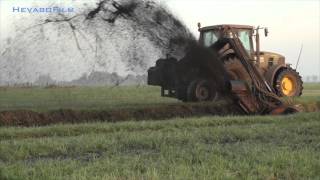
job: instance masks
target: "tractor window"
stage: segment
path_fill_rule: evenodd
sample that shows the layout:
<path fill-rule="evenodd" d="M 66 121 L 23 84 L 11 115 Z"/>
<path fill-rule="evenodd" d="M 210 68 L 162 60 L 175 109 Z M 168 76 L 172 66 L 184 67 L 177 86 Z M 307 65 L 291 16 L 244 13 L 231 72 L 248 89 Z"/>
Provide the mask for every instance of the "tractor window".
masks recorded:
<path fill-rule="evenodd" d="M 205 47 L 209 47 L 215 43 L 218 39 L 218 38 L 214 31 L 206 31 L 208 32 L 204 32 L 203 35 L 203 42 Z"/>
<path fill-rule="evenodd" d="M 250 34 L 248 30 L 241 30 L 238 32 L 238 36 L 244 47 L 249 53 L 249 54 L 251 53 L 250 38 Z"/>

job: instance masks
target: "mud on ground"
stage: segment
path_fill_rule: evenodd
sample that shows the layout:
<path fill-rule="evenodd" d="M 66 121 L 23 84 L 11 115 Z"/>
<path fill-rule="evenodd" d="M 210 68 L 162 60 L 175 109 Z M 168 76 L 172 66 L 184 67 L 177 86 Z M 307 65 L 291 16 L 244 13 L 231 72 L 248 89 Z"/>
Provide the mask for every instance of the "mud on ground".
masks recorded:
<path fill-rule="evenodd" d="M 4 111 L 0 113 L 0 126 L 41 126 L 60 123 L 70 123 L 93 122 L 99 121 L 102 122 L 115 122 L 133 120 L 133 121 L 150 120 L 160 120 L 178 117 L 204 116 L 207 115 L 237 115 L 242 113 L 239 107 L 225 102 L 219 103 L 201 103 L 179 104 L 169 104 L 156 107 L 152 107 L 137 109 L 119 109 L 115 110 L 93 111 L 63 109 L 47 112 L 38 112 L 27 110 Z"/>

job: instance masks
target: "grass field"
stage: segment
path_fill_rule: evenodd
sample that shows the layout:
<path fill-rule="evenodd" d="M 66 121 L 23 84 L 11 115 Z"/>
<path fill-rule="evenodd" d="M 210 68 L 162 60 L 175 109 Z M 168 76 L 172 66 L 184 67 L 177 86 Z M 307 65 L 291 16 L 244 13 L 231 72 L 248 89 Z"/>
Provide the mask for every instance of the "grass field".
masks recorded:
<path fill-rule="evenodd" d="M 85 87 L 45 88 L 0 88 L 0 111 L 7 110 L 18 110 L 22 109 L 27 110 L 42 111 L 46 111 L 60 109 L 92 110 L 98 110 L 120 108 L 135 108 L 146 107 L 152 105 L 158 105 L 172 103 L 181 103 L 173 98 L 165 98 L 160 96 L 160 88 L 148 86 L 129 86 L 127 87 Z M 320 84 L 309 84 L 304 85 L 305 89 L 302 97 L 292 100 L 301 103 L 320 102 Z"/>
<path fill-rule="evenodd" d="M 0 128 L 0 179 L 101 179 L 277 179 L 320 179 L 320 113 L 310 113 L 278 117 L 208 117 L 149 122 L 103 123 L 68 125 L 59 125 L 37 128 Z"/>
<path fill-rule="evenodd" d="M 156 105 L 166 103 L 177 103 L 177 100 L 170 98 L 164 98 L 160 96 L 160 88 L 156 87 L 138 86 L 130 86 L 126 87 L 120 86 L 122 87 L 75 87 L 53 88 L 0 88 L 0 110 L 13 110 L 22 109 L 40 111 L 45 111 L 59 109 L 96 110 L 117 108 L 140 107 L 145 107 L 151 105 Z"/>
<path fill-rule="evenodd" d="M 54 125 L 43 127 L 0 127 L 0 179 L 113 179 L 320 179 L 320 112 L 313 113 L 302 113 L 286 116 L 260 116 L 224 117 L 178 118 L 161 121 L 152 121 L 109 123 L 99 123 L 64 125 Z M 159 97 L 159 89 L 146 87 L 96 88 L 82 87 L 84 88 L 51 88 L 47 89 L 35 88 L 28 89 L 10 88 L 1 88 L 0 93 L 1 110 L 29 109 L 39 111 L 45 111 L 59 108 L 94 109 L 149 106 L 154 104 L 179 103 L 175 100 Z M 303 96 L 294 100 L 298 102 L 311 103 L 318 103 L 320 95 L 320 85 L 312 84 L 307 84 Z"/>

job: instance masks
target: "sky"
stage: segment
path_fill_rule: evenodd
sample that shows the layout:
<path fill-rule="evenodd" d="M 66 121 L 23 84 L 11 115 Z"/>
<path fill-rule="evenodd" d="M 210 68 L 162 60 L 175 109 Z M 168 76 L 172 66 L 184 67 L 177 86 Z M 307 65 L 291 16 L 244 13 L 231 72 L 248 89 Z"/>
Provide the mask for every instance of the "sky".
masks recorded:
<path fill-rule="evenodd" d="M 295 67 L 302 44 L 303 46 L 298 69 L 303 76 L 314 75 L 320 76 L 320 47 L 319 43 L 320 39 L 320 0 L 261 0 L 257 1 L 249 0 L 225 0 L 221 1 L 211 0 L 167 0 L 159 2 L 166 4 L 177 16 L 181 18 L 190 29 L 198 36 L 197 27 L 197 23 L 201 22 L 202 26 L 206 26 L 218 24 L 244 24 L 256 26 L 268 27 L 269 31 L 268 37 L 261 36 L 261 50 L 280 53 L 286 57 L 286 61 Z"/>
<path fill-rule="evenodd" d="M 270 32 L 268 37 L 261 37 L 261 50 L 276 52 L 285 56 L 287 62 L 291 64 L 295 67 L 302 44 L 303 48 L 299 63 L 298 70 L 304 76 L 316 75 L 320 76 L 320 47 L 319 43 L 320 39 L 320 0 L 261 0 L 257 1 L 251 0 L 225 0 L 221 1 L 213 0 L 156 0 L 170 9 L 176 16 L 180 18 L 193 33 L 198 37 L 197 27 L 197 23 L 201 22 L 202 26 L 206 26 L 218 24 L 244 24 L 248 25 L 268 27 Z M 17 19 L 24 15 L 12 13 L 12 4 L 29 4 L 35 1 L 49 1 L 47 0 L 0 0 L 0 51 L 5 39 L 13 35 L 14 27 L 20 25 L 15 23 Z M 84 2 L 94 2 L 94 0 L 66 0 L 65 2 L 73 3 Z M 63 2 L 63 0 L 48 0 L 53 1 Z"/>

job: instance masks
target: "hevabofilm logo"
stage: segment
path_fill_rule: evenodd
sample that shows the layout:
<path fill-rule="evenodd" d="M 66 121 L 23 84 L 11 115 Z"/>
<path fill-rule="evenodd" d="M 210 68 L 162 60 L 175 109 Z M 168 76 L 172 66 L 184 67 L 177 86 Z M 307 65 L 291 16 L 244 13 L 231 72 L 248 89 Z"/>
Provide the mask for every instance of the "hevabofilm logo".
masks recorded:
<path fill-rule="evenodd" d="M 32 1 L 27 0 L 25 1 L 7 0 L 5 1 L 11 3 L 11 12 L 16 13 L 41 13 L 71 13 L 75 12 L 75 7 L 73 6 L 69 6 L 61 5 L 59 6 L 56 4 L 53 3 L 60 3 L 57 1 L 40 0 Z"/>
<path fill-rule="evenodd" d="M 23 7 L 17 6 L 13 6 L 12 8 L 12 12 L 15 13 L 70 13 L 74 12 L 74 8 L 72 7 L 56 7 L 58 6 L 52 7 L 27 7 L 21 6 Z"/>

